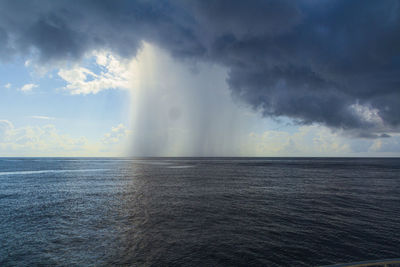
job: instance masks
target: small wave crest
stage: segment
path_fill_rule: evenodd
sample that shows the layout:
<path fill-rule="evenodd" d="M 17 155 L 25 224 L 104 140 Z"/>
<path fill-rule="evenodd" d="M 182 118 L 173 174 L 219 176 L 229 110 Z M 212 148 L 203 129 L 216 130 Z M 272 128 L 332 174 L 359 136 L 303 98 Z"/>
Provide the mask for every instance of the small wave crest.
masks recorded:
<path fill-rule="evenodd" d="M 195 166 L 193 165 L 179 165 L 177 166 L 168 166 L 168 168 L 177 169 L 191 168 Z"/>
<path fill-rule="evenodd" d="M 76 172 L 89 172 L 106 171 L 110 169 L 79 169 L 77 170 L 45 170 L 27 171 L 18 171 L 4 172 L 0 172 L 0 176 L 9 175 L 26 175 L 33 174 L 52 173 L 57 173 Z"/>

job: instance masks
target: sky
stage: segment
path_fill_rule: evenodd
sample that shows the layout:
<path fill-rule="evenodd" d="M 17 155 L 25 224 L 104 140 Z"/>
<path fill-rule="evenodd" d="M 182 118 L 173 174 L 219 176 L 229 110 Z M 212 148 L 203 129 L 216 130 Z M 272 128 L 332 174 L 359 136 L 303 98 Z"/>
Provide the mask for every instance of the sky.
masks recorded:
<path fill-rule="evenodd" d="M 0 0 L 0 156 L 350 156 L 400 156 L 400 1 L 302 0 L 295 1 L 259 0 L 249 1 L 229 0 L 201 1 L 139 0 L 135 1 L 49 0 L 16 1 Z"/>

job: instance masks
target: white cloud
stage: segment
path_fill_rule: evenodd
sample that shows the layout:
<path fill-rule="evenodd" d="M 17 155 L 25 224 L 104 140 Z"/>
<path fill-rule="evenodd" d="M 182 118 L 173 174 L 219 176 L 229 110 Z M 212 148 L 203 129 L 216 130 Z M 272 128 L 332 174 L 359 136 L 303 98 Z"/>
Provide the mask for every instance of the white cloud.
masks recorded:
<path fill-rule="evenodd" d="M 123 138 L 126 138 L 130 132 L 123 124 L 120 124 L 116 126 L 111 128 L 111 132 L 105 134 L 101 141 L 102 141 L 102 143 L 107 145 L 111 144 L 115 144 L 119 143 L 125 139 Z"/>
<path fill-rule="evenodd" d="M 10 121 L 6 120 L 0 120 L 0 142 L 7 136 L 9 131 L 14 127 L 12 123 Z"/>
<path fill-rule="evenodd" d="M 11 83 L 8 83 L 3 86 L 8 89 L 11 88 L 12 84 L 11 86 Z"/>
<path fill-rule="evenodd" d="M 130 152 L 131 143 L 130 141 L 132 137 L 131 135 L 131 131 L 127 129 L 126 125 L 120 124 L 111 128 L 111 131 L 103 135 L 103 137 L 100 141 L 99 146 L 98 144 L 99 149 L 97 153 L 104 153 L 108 155 L 117 156 L 128 156 Z"/>
<path fill-rule="evenodd" d="M 97 67 L 101 70 L 99 74 L 89 69 L 78 65 L 68 69 L 59 69 L 58 75 L 67 82 L 65 89 L 71 92 L 71 94 L 95 94 L 101 91 L 111 89 L 127 89 L 131 87 L 131 83 L 130 82 L 132 74 L 131 69 L 131 63 L 128 61 L 118 59 L 108 52 L 104 52 L 95 51 L 92 55 L 96 60 Z"/>
<path fill-rule="evenodd" d="M 126 138 L 129 136 L 130 132 L 126 127 L 126 126 L 121 123 L 115 127 L 111 127 L 111 131 L 110 132 L 105 134 L 101 140 L 101 142 L 105 145 L 112 145 L 119 144 L 122 142 L 126 141 Z"/>
<path fill-rule="evenodd" d="M 80 151 L 84 150 L 88 142 L 85 137 L 73 138 L 65 134 L 60 134 L 54 125 L 46 125 L 42 127 L 36 126 L 29 126 L 17 128 L 10 122 L 6 120 L 0 120 L 0 155 L 17 155 L 21 156 L 30 155 L 36 156 L 41 155 L 63 155 L 72 152 Z"/>
<path fill-rule="evenodd" d="M 350 108 L 357 114 L 360 119 L 366 122 L 371 123 L 382 126 L 383 125 L 383 121 L 381 117 L 379 115 L 379 110 L 368 106 L 366 105 L 361 105 L 357 103 L 350 106 Z"/>
<path fill-rule="evenodd" d="M 33 126 L 15 127 L 9 120 L 0 120 L 0 156 L 122 156 L 127 155 L 129 148 L 128 144 L 130 131 L 122 124 L 112 127 L 110 132 L 106 133 L 101 139 L 95 140 L 88 140 L 85 136 L 73 137 L 68 134 L 62 133 L 57 129 L 55 125 L 49 124 L 42 126 Z"/>
<path fill-rule="evenodd" d="M 399 153 L 400 151 L 400 135 L 396 134 L 398 135 L 392 135 L 392 137 L 390 138 L 385 138 L 374 140 L 372 144 L 369 148 L 368 150 L 374 152 L 382 152 L 386 153 L 395 152 Z"/>
<path fill-rule="evenodd" d="M 28 92 L 32 90 L 34 88 L 38 87 L 38 85 L 30 83 L 28 84 L 26 84 L 21 87 L 20 90 L 24 92 Z"/>
<path fill-rule="evenodd" d="M 55 120 L 55 118 L 53 117 L 43 116 L 33 115 L 35 116 L 30 116 L 30 118 L 42 120 Z"/>
<path fill-rule="evenodd" d="M 256 133 L 250 133 L 245 143 L 244 141 L 241 150 L 244 156 L 400 156 L 400 135 L 394 135 L 390 138 L 370 139 L 357 139 L 347 138 L 340 132 L 335 132 L 324 126 L 313 125 L 300 127 L 294 132 L 289 132 L 273 130 L 266 131 L 260 134 Z"/>
<path fill-rule="evenodd" d="M 325 156 L 344 155 L 351 152 L 348 142 L 338 134 L 323 126 L 303 126 L 293 133 L 282 131 L 272 130 L 266 131 L 262 134 L 250 133 L 248 141 L 243 150 L 246 154 L 260 156 Z"/>

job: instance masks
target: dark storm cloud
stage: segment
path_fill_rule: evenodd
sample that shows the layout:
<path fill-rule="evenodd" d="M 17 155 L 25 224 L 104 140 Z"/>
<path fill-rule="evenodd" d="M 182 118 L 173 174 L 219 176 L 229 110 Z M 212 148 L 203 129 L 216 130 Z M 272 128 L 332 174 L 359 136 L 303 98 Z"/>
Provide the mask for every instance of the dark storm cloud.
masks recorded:
<path fill-rule="evenodd" d="M 246 102 L 266 116 L 287 116 L 300 123 L 320 123 L 362 137 L 386 137 L 386 132 L 399 132 L 400 124 L 400 2 L 395 0 L 358 1 L 354 0 L 336 1 L 314 0 L 292 1 L 235 1 L 231 0 L 209 1 L 9 1 L 2 0 L 0 4 L 0 58 L 7 60 L 14 55 L 34 54 L 43 63 L 67 59 L 76 60 L 92 49 L 103 48 L 110 49 L 124 57 L 134 56 L 143 40 L 154 43 L 170 51 L 175 57 L 214 62 L 226 66 L 229 70 L 228 82 L 234 96 Z"/>

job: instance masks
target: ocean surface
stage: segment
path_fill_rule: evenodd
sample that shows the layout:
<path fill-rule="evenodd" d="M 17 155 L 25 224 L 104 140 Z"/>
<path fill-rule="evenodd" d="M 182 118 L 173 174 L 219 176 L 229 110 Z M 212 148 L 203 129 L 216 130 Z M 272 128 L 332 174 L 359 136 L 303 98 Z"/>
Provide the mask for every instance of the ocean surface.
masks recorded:
<path fill-rule="evenodd" d="M 142 159 L 108 158 L 0 158 L 0 266 L 35 266 L 40 265 L 63 266 L 101 266 L 120 265 L 143 266 L 309 266 L 345 262 L 400 257 L 400 159 L 328 158 L 156 158 Z"/>

